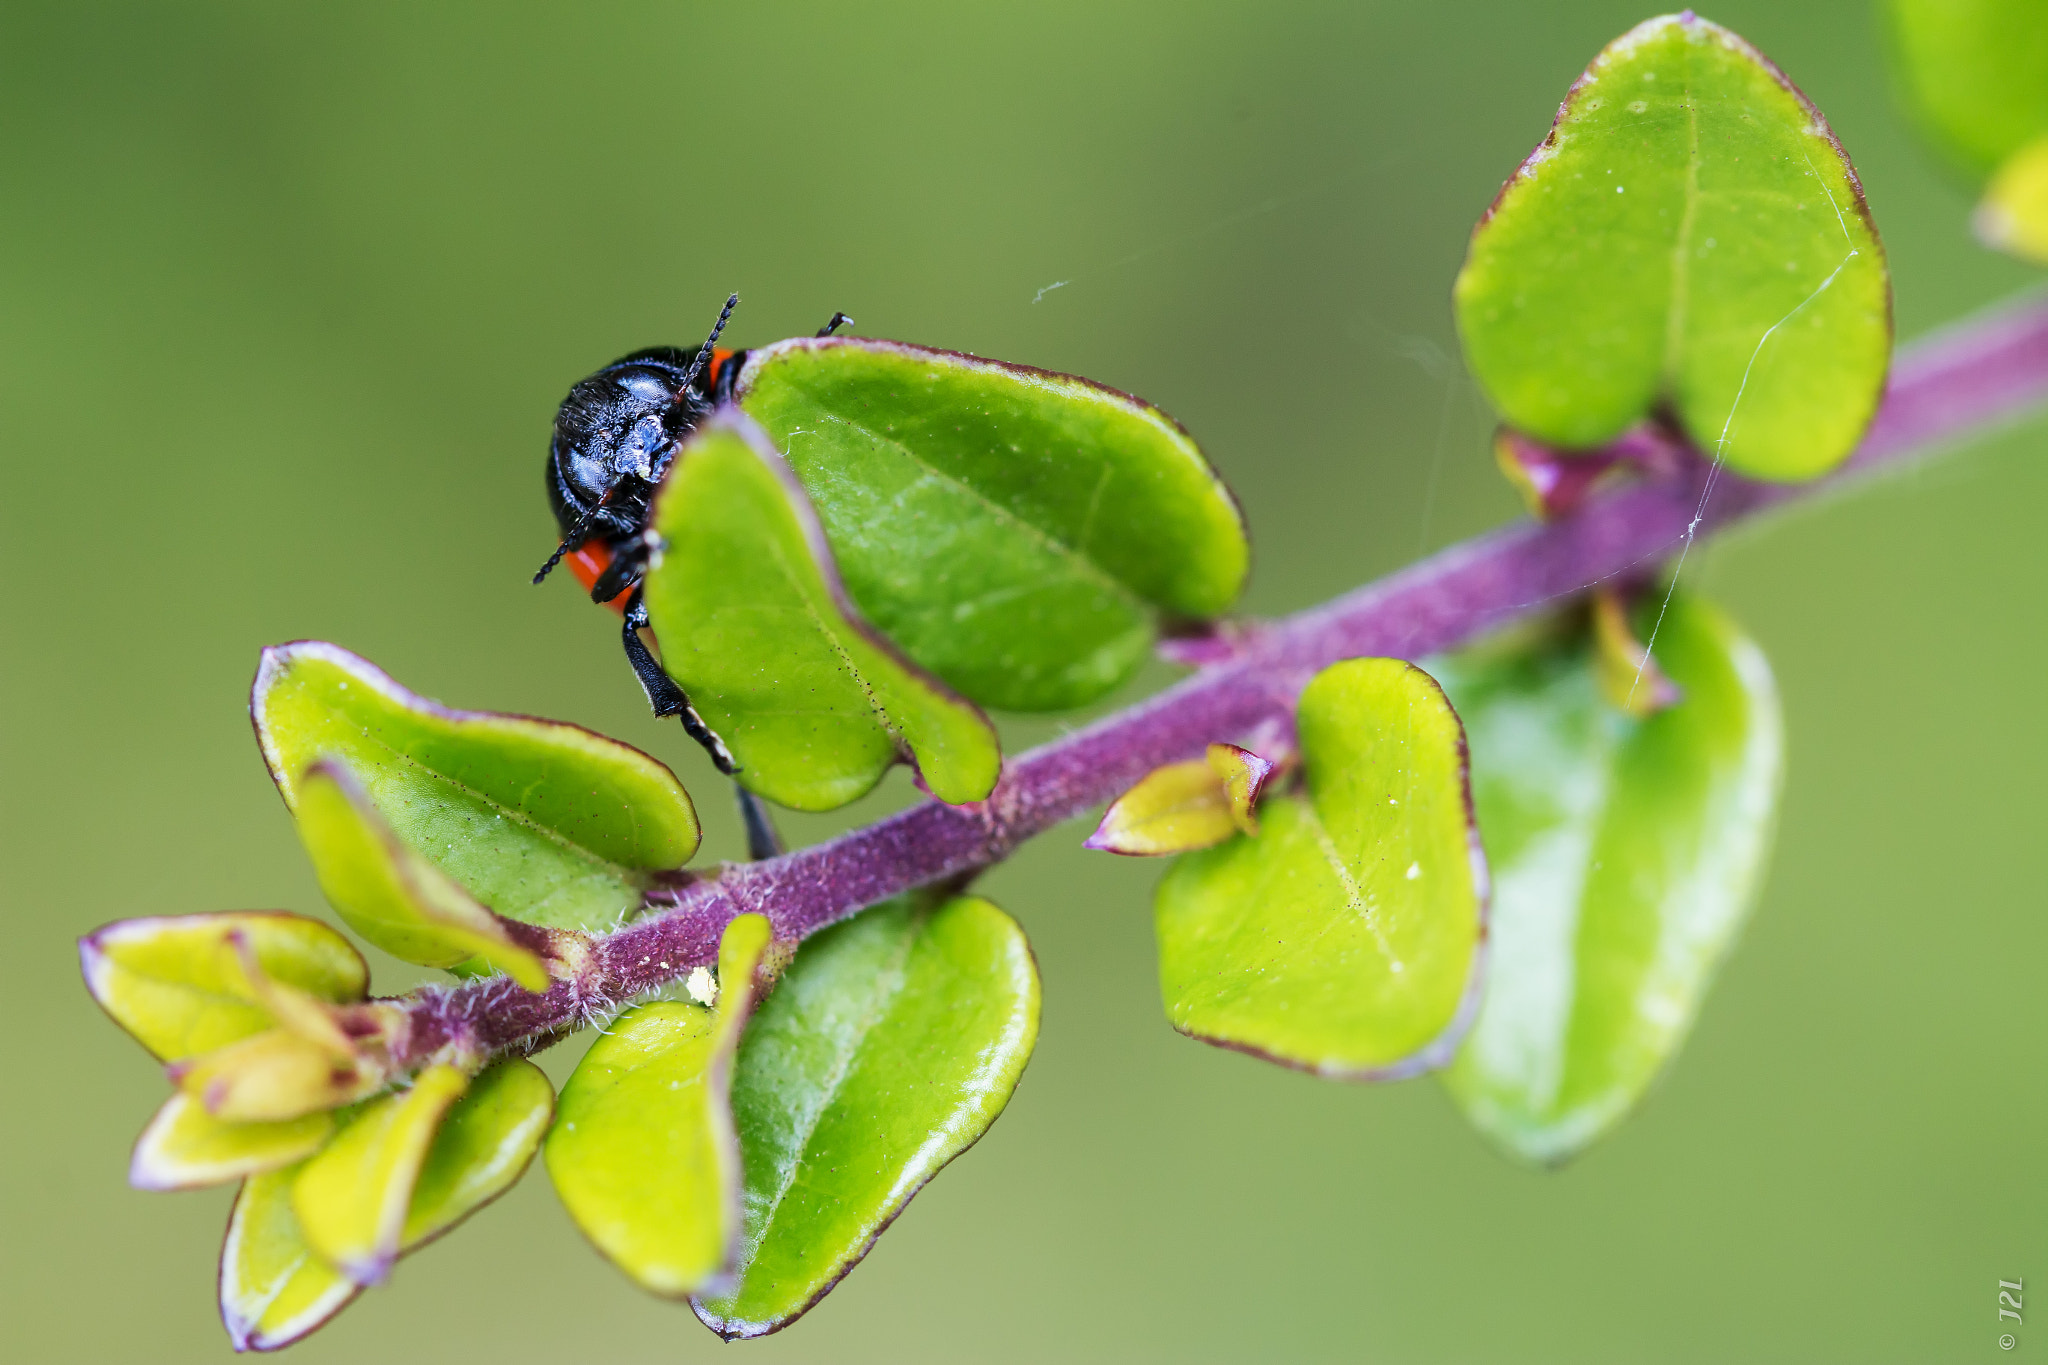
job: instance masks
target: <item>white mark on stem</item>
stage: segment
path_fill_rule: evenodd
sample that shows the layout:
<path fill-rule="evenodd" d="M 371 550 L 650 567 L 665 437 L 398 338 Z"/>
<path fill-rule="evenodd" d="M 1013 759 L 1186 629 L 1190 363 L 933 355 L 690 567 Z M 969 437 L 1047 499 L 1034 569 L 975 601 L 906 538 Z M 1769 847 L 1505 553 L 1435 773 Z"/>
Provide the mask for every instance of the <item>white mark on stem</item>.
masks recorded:
<path fill-rule="evenodd" d="M 717 986 L 709 970 L 701 965 L 694 968 L 688 976 L 685 987 L 691 998 L 701 1005 L 710 1006 L 714 1004 L 718 993 Z"/>

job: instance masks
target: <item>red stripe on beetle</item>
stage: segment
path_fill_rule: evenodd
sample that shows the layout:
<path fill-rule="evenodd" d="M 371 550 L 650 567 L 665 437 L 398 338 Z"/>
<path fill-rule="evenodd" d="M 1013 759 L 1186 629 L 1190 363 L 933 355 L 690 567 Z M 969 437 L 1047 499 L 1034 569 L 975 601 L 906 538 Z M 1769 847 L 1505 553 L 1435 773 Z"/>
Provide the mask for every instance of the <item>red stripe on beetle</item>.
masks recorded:
<path fill-rule="evenodd" d="M 599 578 L 610 566 L 613 557 L 608 547 L 599 542 L 594 541 L 569 553 L 564 559 L 568 567 L 587 592 L 593 587 Z M 605 604 L 623 615 L 629 590 L 623 589 Z"/>

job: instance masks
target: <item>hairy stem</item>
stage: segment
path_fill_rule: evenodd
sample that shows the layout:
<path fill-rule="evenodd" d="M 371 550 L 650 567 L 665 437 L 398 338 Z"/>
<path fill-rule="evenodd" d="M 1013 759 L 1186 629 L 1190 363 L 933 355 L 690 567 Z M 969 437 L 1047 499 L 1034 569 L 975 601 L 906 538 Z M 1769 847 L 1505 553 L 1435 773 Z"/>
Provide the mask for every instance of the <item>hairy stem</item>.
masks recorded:
<path fill-rule="evenodd" d="M 1901 352 L 1881 410 L 1859 450 L 1839 472 L 1813 483 L 1777 486 L 1720 474 L 1697 456 L 1675 475 L 1611 492 L 1556 523 L 1520 524 L 1468 541 L 1322 606 L 1250 630 L 1231 657 L 1085 729 L 1010 759 L 997 789 L 982 803 L 954 808 L 931 800 L 820 845 L 659 890 L 650 896 L 648 914 L 598 941 L 579 978 L 534 996 L 499 978 L 409 999 L 411 1030 L 398 1062 L 413 1067 L 444 1046 L 491 1054 L 538 1045 L 637 994 L 662 986 L 715 959 L 721 929 L 735 914 L 761 912 L 783 940 L 797 940 L 894 894 L 998 863 L 1021 843 L 1114 798 L 1156 766 L 1197 756 L 1208 742 L 1242 737 L 1263 724 L 1289 718 L 1302 685 L 1319 669 L 1340 659 L 1372 655 L 1414 658 L 1447 649 L 1611 578 L 1650 570 L 1699 535 L 1789 501 L 1813 499 L 2014 418 L 2048 398 L 2048 303 L 2037 299 L 1972 319 Z"/>

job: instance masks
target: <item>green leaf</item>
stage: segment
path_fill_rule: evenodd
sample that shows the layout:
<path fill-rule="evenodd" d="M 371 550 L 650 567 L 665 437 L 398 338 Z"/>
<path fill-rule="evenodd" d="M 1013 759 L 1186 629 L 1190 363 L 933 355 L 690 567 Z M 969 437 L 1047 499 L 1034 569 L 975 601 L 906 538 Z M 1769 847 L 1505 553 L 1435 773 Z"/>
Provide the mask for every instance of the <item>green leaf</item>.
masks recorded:
<path fill-rule="evenodd" d="M 270 975 L 242 932 L 231 932 L 227 937 L 240 965 L 243 982 L 277 1027 L 167 1066 L 171 1081 L 203 1104 L 213 1118 L 236 1123 L 282 1121 L 350 1103 L 384 1086 L 392 1036 L 406 1025 L 403 1009 L 386 1002 L 336 1004 Z"/>
<path fill-rule="evenodd" d="M 253 1176 L 238 1195 L 223 1252 L 220 1281 L 223 1316 L 236 1350 L 271 1350 L 292 1343 L 323 1323 L 355 1296 L 360 1286 L 311 1249 L 294 1210 L 295 1191 L 310 1162 Z M 400 1253 L 410 1252 L 441 1235 L 514 1184 L 531 1160 L 552 1113 L 552 1090 L 543 1072 L 521 1058 L 487 1068 L 443 1116 L 414 1182 L 401 1233 Z M 417 1139 L 422 1108 L 403 1109 L 397 1095 L 359 1112 L 350 1128 L 367 1121 L 367 1145 L 386 1152 Z M 372 1181 L 358 1190 L 366 1205 L 347 1216 L 387 1218 L 400 1180 Z M 427 1082 L 435 1102 L 451 1087 L 441 1067 Z"/>
<path fill-rule="evenodd" d="M 1597 447 L 1666 405 L 1693 442 L 1744 475 L 1779 480 L 1813 478 L 1846 459 L 1868 425 L 1883 387 L 1891 346 L 1890 291 L 1885 259 L 1852 168 L 1818 111 L 1764 58 L 1734 34 L 1689 14 L 1648 20 L 1605 49 L 1570 91 L 1550 135 L 1511 179 L 1475 232 L 1455 292 L 1459 326 L 1471 370 L 1510 425 L 1564 447 Z"/>
<path fill-rule="evenodd" d="M 281 1122 L 350 1104 L 380 1089 L 385 1081 L 384 1069 L 287 1028 L 276 1028 L 231 1043 L 200 1056 L 171 1064 L 167 1071 L 172 1082 L 218 1120 L 231 1123 Z"/>
<path fill-rule="evenodd" d="M 1910 101 L 1931 133 L 1960 166 L 1981 177 L 1989 174 L 2025 145 L 2048 132 L 2048 18 L 2037 0 L 1892 0 L 1889 6 L 1898 71 Z"/>
<path fill-rule="evenodd" d="M 1890 8 L 1897 68 L 1907 97 L 1929 134 L 1959 166 L 1987 185 L 1973 219 L 1978 236 L 1989 246 L 2038 263 L 2048 263 L 2048 15 L 2037 0 L 1892 0 Z"/>
<path fill-rule="evenodd" d="M 517 1058 L 502 1061 L 480 1074 L 442 1120 L 413 1190 L 401 1237 L 401 1252 L 409 1252 L 446 1232 L 517 1183 L 535 1154 L 554 1114 L 554 1091 L 545 1073 L 529 1061 Z"/>
<path fill-rule="evenodd" d="M 731 1197 L 739 1175 L 727 1108 L 713 1092 L 717 1029 L 712 1009 L 690 1003 L 662 1001 L 631 1008 L 603 1031 L 562 1090 L 557 1119 L 544 1144 L 545 1167 L 566 1210 L 596 1248 L 635 1281 L 655 1293 L 680 1298 L 715 1277 L 728 1262 L 739 1219 Z"/>
<path fill-rule="evenodd" d="M 1994 175 L 1974 215 L 1974 225 L 1980 239 L 1990 246 L 2036 263 L 2048 264 L 2048 134 L 2017 150 Z"/>
<path fill-rule="evenodd" d="M 1467 793 L 1463 734 L 1457 716 L 1429 675 L 1397 659 L 1357 659 L 1326 667 L 1304 690 L 1296 713 L 1307 792 L 1268 800 L 1261 808 L 1259 833 L 1179 858 L 1159 888 L 1156 911 L 1162 993 L 1170 1023 L 1185 1034 L 1329 1076 L 1382 1080 L 1442 1064 L 1468 1011 L 1484 915 L 1486 876 Z"/>
<path fill-rule="evenodd" d="M 178 1062 L 272 1029 L 273 1020 L 247 975 L 235 942 L 241 938 L 270 977 L 330 1002 L 361 1000 L 367 990 L 368 970 L 358 951 L 339 933 L 321 922 L 282 912 L 237 912 L 125 920 L 104 927 L 78 941 L 86 986 L 103 1009 L 161 1061 Z"/>
<path fill-rule="evenodd" d="M 1083 843 L 1086 848 L 1132 856 L 1160 856 L 1213 846 L 1237 833 L 1257 834 L 1256 804 L 1274 764 L 1236 745 L 1211 743 L 1203 758 L 1156 768 L 1109 806 L 1095 832 Z"/>
<path fill-rule="evenodd" d="M 277 1123 L 231 1123 L 214 1118 L 195 1098 L 178 1092 L 165 1102 L 136 1143 L 131 1160 L 130 1184 L 139 1190 L 180 1190 L 222 1183 L 299 1162 L 325 1144 L 335 1127 L 332 1115 L 324 1110 Z"/>
<path fill-rule="evenodd" d="M 322 1325 L 360 1293 L 360 1287 L 314 1253 L 304 1240 L 292 1209 L 292 1188 L 303 1167 L 295 1166 L 254 1175 L 245 1182 L 234 1203 L 222 1251 L 219 1275 L 219 1295 L 223 1320 L 235 1351 L 271 1351 L 293 1343 Z"/>
<path fill-rule="evenodd" d="M 732 1058 L 756 992 L 755 980 L 771 943 L 768 922 L 759 915 L 743 915 L 729 924 L 720 945 L 720 995 L 716 1008 L 680 1002 L 657 1002 L 628 1010 L 595 1041 L 561 1092 L 559 1116 L 545 1143 L 546 1168 L 565 1207 L 591 1242 L 635 1281 L 656 1294 L 681 1298 L 715 1283 L 730 1265 L 740 1236 L 740 1159 L 729 1103 Z"/>
<path fill-rule="evenodd" d="M 1590 599 L 1595 675 L 1604 696 L 1612 705 L 1637 718 L 1647 717 L 1679 701 L 1683 691 L 1669 679 L 1630 620 L 1623 592 L 1609 586 L 1594 589 Z"/>
<path fill-rule="evenodd" d="M 1082 379 L 905 344 L 859 338 L 800 338 L 751 351 L 736 390 L 743 408 L 761 423 L 808 490 L 853 602 L 912 659 L 976 702 L 1007 709 L 1046 710 L 1080 706 L 1120 684 L 1145 659 L 1159 613 L 1205 618 L 1234 603 L 1248 568 L 1248 544 L 1237 507 L 1190 437 L 1166 415 L 1137 399 Z"/>
<path fill-rule="evenodd" d="M 381 1281 L 400 1252 L 413 1194 L 441 1121 L 468 1086 L 468 1077 L 456 1067 L 439 1063 L 418 1073 L 409 1089 L 383 1097 L 363 1107 L 328 1146 L 304 1165 L 293 1186 L 293 1210 L 306 1243 L 356 1283 L 371 1284 Z"/>
<path fill-rule="evenodd" d="M 501 916 L 550 927 L 582 930 L 607 929 L 637 909 L 653 874 L 681 867 L 699 847 L 699 827 L 689 797 L 667 767 L 635 749 L 568 724 L 500 714 L 451 710 L 408 692 L 366 661 L 325 642 L 300 642 L 265 650 L 250 704 L 266 763 L 288 806 L 297 812 L 301 776 L 322 757 L 343 760 L 398 837 Z"/>
<path fill-rule="evenodd" d="M 745 1035 L 732 1093 L 746 1170 L 746 1230 L 737 1283 L 727 1296 L 701 1298 L 694 1306 L 707 1325 L 728 1339 L 772 1333 L 802 1314 L 846 1275 L 922 1185 L 984 1133 L 1003 1109 L 1033 1049 L 1039 1022 L 1039 982 L 1030 949 L 1017 923 L 985 900 L 961 897 L 929 911 L 902 900 L 887 902 L 809 939 Z"/>
<path fill-rule="evenodd" d="M 993 729 L 979 711 L 903 660 L 861 620 L 838 586 L 836 567 L 801 487 L 752 422 L 730 412 L 705 422 L 680 451 L 654 508 L 654 524 L 665 545 L 646 581 L 646 601 L 668 672 L 687 690 L 702 717 L 720 734 L 744 769 L 741 779 L 751 790 L 794 809 L 827 811 L 861 796 L 900 758 L 914 761 L 932 794 L 953 804 L 979 800 L 991 790 L 1000 769 L 1000 749 Z"/>
<path fill-rule="evenodd" d="M 529 991 L 545 991 L 552 980 L 541 956 L 511 940 L 504 923 L 469 896 L 462 887 L 399 841 L 341 760 L 319 760 L 308 768 L 298 783 L 297 826 L 325 896 L 346 923 L 370 943 L 406 961 L 432 967 L 450 967 L 478 956 L 490 967 L 506 972 Z"/>
<path fill-rule="evenodd" d="M 1773 822 L 1782 762 L 1782 733 L 1775 688 L 1762 653 L 1719 612 L 1697 599 L 1677 594 L 1656 634 L 1655 655 L 1682 691 L 1682 700 L 1646 719 L 1633 718 L 1602 697 L 1594 646 L 1581 631 L 1539 647 L 1474 652 L 1445 663 L 1443 676 L 1471 734 L 1475 796 L 1496 880 L 1486 994 L 1478 1019 L 1444 1080 L 1475 1125 L 1505 1149 L 1532 1162 L 1557 1162 L 1575 1154 L 1621 1120 L 1678 1048 L 1756 892 Z"/>

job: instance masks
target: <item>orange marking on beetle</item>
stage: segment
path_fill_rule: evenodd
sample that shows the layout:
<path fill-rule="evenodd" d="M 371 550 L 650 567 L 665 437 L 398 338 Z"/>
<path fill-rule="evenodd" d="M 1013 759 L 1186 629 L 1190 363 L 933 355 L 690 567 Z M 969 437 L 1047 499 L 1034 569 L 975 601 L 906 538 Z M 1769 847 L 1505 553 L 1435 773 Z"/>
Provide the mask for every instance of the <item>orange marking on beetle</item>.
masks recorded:
<path fill-rule="evenodd" d="M 608 547 L 594 541 L 565 555 L 565 562 L 587 593 L 610 565 L 613 557 Z M 709 368 L 709 386 L 715 388 L 723 368 L 737 353 L 731 349 L 715 348 L 712 352 Z M 605 604 L 623 616 L 630 589 L 623 589 Z"/>
<path fill-rule="evenodd" d="M 598 579 L 610 566 L 613 557 L 608 547 L 598 542 L 592 542 L 567 554 L 565 561 L 571 571 L 587 592 L 593 587 Z M 623 589 L 605 604 L 623 615 L 630 589 Z"/>

